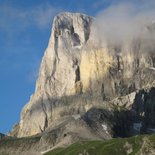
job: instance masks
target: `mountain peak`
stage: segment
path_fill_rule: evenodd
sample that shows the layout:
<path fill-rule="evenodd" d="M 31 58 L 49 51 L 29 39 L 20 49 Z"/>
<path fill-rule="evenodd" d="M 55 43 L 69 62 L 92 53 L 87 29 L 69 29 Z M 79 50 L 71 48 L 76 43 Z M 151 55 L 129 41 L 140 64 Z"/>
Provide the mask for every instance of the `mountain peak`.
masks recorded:
<path fill-rule="evenodd" d="M 141 96 L 150 96 L 153 91 L 150 87 L 141 92 L 142 89 L 148 87 L 148 84 L 152 85 L 154 81 L 155 73 L 151 68 L 154 68 L 155 60 L 146 40 L 142 38 L 134 39 L 130 42 L 123 42 L 118 46 L 111 45 L 107 40 L 101 40 L 94 33 L 94 18 L 83 14 L 66 12 L 58 14 L 54 19 L 51 36 L 48 45 L 41 63 L 39 75 L 36 84 L 36 89 L 30 100 L 22 110 L 20 123 L 16 129 L 17 132 L 11 132 L 17 134 L 18 137 L 30 136 L 38 134 L 42 134 L 55 131 L 55 128 L 63 134 L 57 133 L 59 143 L 67 134 L 65 133 L 74 133 L 78 138 L 83 137 L 87 139 L 108 139 L 114 136 L 120 136 L 120 132 L 117 128 L 122 128 L 122 124 L 117 121 L 114 116 L 121 117 L 120 109 L 123 108 L 128 110 L 128 114 L 132 117 L 132 113 L 134 110 L 135 101 L 139 92 L 139 100 L 144 102 Z M 135 122 L 127 122 L 134 127 L 134 123 L 139 123 L 140 119 Z M 123 111 L 123 121 L 125 116 L 125 118 L 130 120 Z M 128 128 L 124 130 L 122 135 L 126 135 Z M 100 109 L 95 108 L 93 107 L 103 107 Z M 113 122 L 118 125 L 112 126 Z M 90 133 L 84 135 L 81 133 Z M 112 135 L 113 131 L 116 135 Z M 70 134 L 71 138 L 74 134 Z M 116 133 L 112 130 L 115 129 Z M 153 46 L 151 50 L 154 50 Z M 136 102 L 140 104 L 139 101 Z"/>

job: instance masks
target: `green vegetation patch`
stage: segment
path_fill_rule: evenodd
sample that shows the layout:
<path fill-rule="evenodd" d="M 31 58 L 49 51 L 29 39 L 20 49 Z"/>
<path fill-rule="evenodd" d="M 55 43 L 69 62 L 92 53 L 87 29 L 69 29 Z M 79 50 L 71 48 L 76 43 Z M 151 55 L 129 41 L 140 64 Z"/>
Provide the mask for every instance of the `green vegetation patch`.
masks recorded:
<path fill-rule="evenodd" d="M 107 141 L 88 141 L 78 142 L 66 148 L 58 148 L 47 153 L 44 155 L 111 155 L 115 154 L 122 155 L 128 155 L 126 154 L 132 155 L 137 154 L 140 149 L 142 145 L 144 136 L 133 136 L 135 137 L 125 138 L 118 138 Z"/>

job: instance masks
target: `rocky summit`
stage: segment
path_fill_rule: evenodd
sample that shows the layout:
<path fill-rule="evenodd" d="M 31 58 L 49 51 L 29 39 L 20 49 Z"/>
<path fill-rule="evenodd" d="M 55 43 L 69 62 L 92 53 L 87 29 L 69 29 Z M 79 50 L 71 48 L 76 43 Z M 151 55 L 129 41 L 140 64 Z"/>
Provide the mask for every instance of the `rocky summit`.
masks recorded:
<path fill-rule="evenodd" d="M 126 137 L 143 133 L 155 133 L 155 56 L 155 47 L 153 38 L 149 39 L 142 37 L 133 38 L 129 41 L 125 41 L 120 44 L 114 44 L 97 36 L 97 26 L 94 18 L 80 13 L 60 13 L 54 18 L 51 35 L 48 45 L 42 60 L 34 94 L 31 96 L 30 101 L 26 104 L 21 113 L 21 117 L 20 121 L 8 135 L 18 137 L 24 137 L 38 135 L 42 137 L 38 145 L 41 146 L 40 151 L 61 146 L 65 146 L 81 140 L 103 140 L 110 139 L 114 137 Z M 147 23 L 139 28 L 150 36 L 155 33 L 154 23 Z"/>

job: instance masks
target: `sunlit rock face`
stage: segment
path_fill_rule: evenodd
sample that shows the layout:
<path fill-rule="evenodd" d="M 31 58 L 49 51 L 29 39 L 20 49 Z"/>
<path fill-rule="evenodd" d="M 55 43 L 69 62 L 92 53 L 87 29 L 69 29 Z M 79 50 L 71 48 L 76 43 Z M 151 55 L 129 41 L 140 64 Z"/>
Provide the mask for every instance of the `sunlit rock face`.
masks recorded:
<path fill-rule="evenodd" d="M 60 122 L 62 122 L 64 118 L 78 114 L 82 115 L 94 106 L 102 106 L 109 108 L 110 101 L 117 97 L 124 96 L 129 94 L 144 87 L 150 87 L 155 77 L 155 60 L 154 47 L 148 43 L 148 41 L 144 39 L 134 39 L 129 42 L 124 42 L 119 45 L 110 44 L 105 37 L 104 41 L 97 37 L 93 18 L 83 14 L 73 13 L 61 13 L 54 18 L 51 37 L 50 38 L 49 43 L 41 63 L 39 75 L 36 85 L 35 93 L 31 96 L 30 100 L 23 109 L 21 115 L 21 119 L 19 125 L 18 137 L 34 135 L 44 131 L 49 127 L 54 126 Z M 130 103 L 131 105 L 134 101 L 134 97 Z"/>
<path fill-rule="evenodd" d="M 24 108 L 22 112 L 21 117 L 19 135 L 20 136 L 34 135 L 43 131 L 54 121 L 60 118 L 60 113 L 64 111 L 64 107 L 67 102 L 67 100 L 65 104 L 65 97 L 69 96 L 70 98 L 78 92 L 82 91 L 80 80 L 80 70 L 79 68 L 82 50 L 83 47 L 87 42 L 89 38 L 91 25 L 93 18 L 82 14 L 62 13 L 54 18 L 51 37 L 50 38 L 49 43 L 41 63 L 39 75 L 38 79 L 36 83 L 36 89 L 29 102 Z M 60 100 L 62 96 L 64 99 Z"/>

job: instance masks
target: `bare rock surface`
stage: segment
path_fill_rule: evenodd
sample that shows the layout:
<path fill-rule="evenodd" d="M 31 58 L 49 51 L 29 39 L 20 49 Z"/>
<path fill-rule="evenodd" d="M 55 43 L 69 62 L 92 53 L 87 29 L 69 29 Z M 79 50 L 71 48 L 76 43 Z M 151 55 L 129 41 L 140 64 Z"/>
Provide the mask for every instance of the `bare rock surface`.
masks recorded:
<path fill-rule="evenodd" d="M 45 52 L 41 65 L 40 70 L 39 77 L 36 84 L 36 89 L 35 93 L 31 97 L 29 102 L 24 108 L 21 115 L 21 120 L 19 125 L 20 127 L 18 136 L 24 136 L 33 135 L 39 133 L 43 131 L 55 121 L 61 117 L 61 113 L 65 112 L 66 107 L 67 109 L 69 108 L 64 105 L 68 104 L 67 97 L 69 97 L 69 100 L 73 100 L 71 96 L 81 91 L 82 87 L 80 83 L 80 72 L 79 68 L 81 52 L 82 47 L 84 46 L 89 38 L 90 28 L 92 21 L 92 17 L 87 16 L 82 14 L 62 13 L 55 17 L 53 22 L 52 33 L 49 42 L 49 44 Z M 60 100 L 62 96 L 64 99 Z M 71 114 L 75 112 L 70 111 Z"/>
<path fill-rule="evenodd" d="M 152 84 L 155 78 L 155 73 L 154 69 L 155 61 L 153 52 L 149 50 L 146 40 L 140 39 L 133 40 L 130 42 L 125 42 L 120 45 L 112 45 L 105 41 L 101 43 L 99 42 L 99 38 L 95 38 L 94 24 L 93 23 L 94 19 L 86 15 L 77 13 L 61 13 L 54 18 L 51 37 L 50 38 L 49 43 L 41 63 L 39 75 L 36 85 L 35 93 L 31 96 L 30 100 L 25 106 L 22 111 L 19 126 L 19 130 L 17 136 L 20 137 L 35 135 L 44 131 L 51 126 L 55 126 L 57 122 L 62 121 L 65 117 L 80 114 L 80 115 L 86 112 L 91 108 L 98 105 L 106 108 L 110 107 L 107 103 L 112 100 L 116 106 L 118 100 L 113 98 L 119 98 L 122 96 L 127 96 L 121 102 L 126 104 L 127 107 L 131 106 L 135 97 L 135 92 Z"/>
<path fill-rule="evenodd" d="M 124 42 L 120 45 L 115 45 L 110 43 L 105 39 L 104 41 L 97 38 L 94 18 L 83 14 L 75 13 L 60 13 L 54 18 L 51 35 L 48 46 L 42 60 L 34 94 L 31 96 L 30 101 L 26 104 L 21 113 L 21 118 L 19 122 L 10 133 L 11 136 L 20 137 L 32 136 L 38 134 L 40 135 L 36 148 L 41 145 L 39 152 L 58 146 L 65 146 L 79 140 L 108 139 L 115 137 L 124 137 L 142 133 L 155 132 L 155 107 L 154 97 L 155 95 L 154 87 L 155 71 L 155 57 L 154 53 L 155 47 L 143 38 L 134 38 L 129 42 Z M 147 28 L 142 26 L 142 30 Z M 148 124 L 148 119 L 152 120 Z"/>

